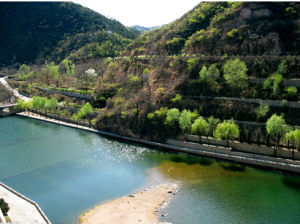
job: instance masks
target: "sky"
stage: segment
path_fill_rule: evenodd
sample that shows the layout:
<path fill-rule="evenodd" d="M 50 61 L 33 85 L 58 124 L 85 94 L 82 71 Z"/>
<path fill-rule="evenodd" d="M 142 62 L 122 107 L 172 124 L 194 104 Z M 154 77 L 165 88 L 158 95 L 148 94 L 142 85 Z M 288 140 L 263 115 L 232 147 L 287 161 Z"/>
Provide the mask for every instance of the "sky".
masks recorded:
<path fill-rule="evenodd" d="M 78 3 L 91 9 L 109 18 L 113 18 L 119 21 L 126 26 L 140 25 L 145 27 L 160 26 L 171 22 L 177 19 L 193 8 L 200 3 L 200 0 L 75 0 L 72 2 Z"/>

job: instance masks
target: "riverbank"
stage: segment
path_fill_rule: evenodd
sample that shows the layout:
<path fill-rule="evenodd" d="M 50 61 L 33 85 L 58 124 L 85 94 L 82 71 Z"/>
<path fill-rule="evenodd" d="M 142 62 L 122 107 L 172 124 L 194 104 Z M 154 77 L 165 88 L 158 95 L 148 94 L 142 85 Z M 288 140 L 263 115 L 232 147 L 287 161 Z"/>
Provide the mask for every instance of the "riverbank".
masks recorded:
<path fill-rule="evenodd" d="M 157 217 L 157 213 L 160 208 L 166 203 L 167 203 L 171 196 L 174 195 L 178 188 L 178 184 L 162 184 L 156 186 L 134 194 L 113 200 L 95 207 L 81 215 L 79 221 L 80 224 L 95 224 L 99 223 L 104 224 L 118 223 L 129 224 L 147 224 L 158 223 Z"/>
<path fill-rule="evenodd" d="M 33 113 L 29 112 L 22 112 L 16 114 L 19 116 L 26 117 L 52 123 L 66 126 L 87 131 L 93 132 L 102 135 L 114 138 L 120 140 L 133 142 L 150 146 L 179 152 L 183 152 L 196 155 L 203 156 L 225 160 L 233 162 L 243 163 L 244 164 L 280 170 L 300 174 L 300 161 L 295 161 L 288 159 L 259 155 L 241 152 L 227 153 L 222 153 L 215 151 L 217 150 L 212 151 L 204 150 L 208 147 L 202 144 L 198 144 L 194 147 L 187 147 L 181 144 L 168 144 L 149 141 L 120 135 L 100 130 L 98 130 L 88 127 L 80 125 L 65 122 L 50 118 L 45 117 L 38 114 Z M 214 146 L 215 148 L 219 148 L 219 146 Z"/>

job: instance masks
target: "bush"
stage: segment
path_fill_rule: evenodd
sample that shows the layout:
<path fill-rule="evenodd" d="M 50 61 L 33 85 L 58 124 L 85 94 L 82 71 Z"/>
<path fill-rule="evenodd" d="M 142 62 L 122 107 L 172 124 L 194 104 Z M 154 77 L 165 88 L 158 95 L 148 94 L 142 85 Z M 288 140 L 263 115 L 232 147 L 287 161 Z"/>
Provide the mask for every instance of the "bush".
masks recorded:
<path fill-rule="evenodd" d="M 199 77 L 201 82 L 206 82 L 207 78 L 208 78 L 207 67 L 205 66 L 203 66 L 199 73 Z"/>
<path fill-rule="evenodd" d="M 291 87 L 286 87 L 285 90 L 286 94 L 283 95 L 287 98 L 287 99 L 292 100 L 297 98 L 297 88 L 293 86 L 289 86 Z"/>
<path fill-rule="evenodd" d="M 0 201 L 0 209 L 1 209 L 4 216 L 7 216 L 7 214 L 10 209 L 10 208 L 7 203 L 8 202 L 3 201 L 5 200 L 1 198 Z"/>
<path fill-rule="evenodd" d="M 263 85 L 263 89 L 268 90 L 272 90 L 272 92 L 271 96 L 275 97 L 275 98 L 279 96 L 280 93 L 283 80 L 282 75 L 278 73 L 277 74 L 273 74 L 267 78 Z"/>
<path fill-rule="evenodd" d="M 294 144 L 298 151 L 300 151 L 300 129 L 296 129 L 296 130 L 291 131 L 287 133 L 286 132 L 285 139 L 286 141 L 290 141 L 290 142 L 294 143 Z"/>
<path fill-rule="evenodd" d="M 173 98 L 171 100 L 172 103 L 180 102 L 182 98 L 183 97 L 179 94 L 175 94 L 177 95 Z"/>
<path fill-rule="evenodd" d="M 264 119 L 264 117 L 265 119 L 270 109 L 268 105 L 267 104 L 263 104 L 261 103 L 259 107 L 256 110 L 257 116 L 257 120 L 259 121 Z"/>
<path fill-rule="evenodd" d="M 227 32 L 227 36 L 231 38 L 237 37 L 236 36 L 238 32 L 238 29 L 232 29 L 231 31 Z"/>
<path fill-rule="evenodd" d="M 90 112 L 91 114 L 94 110 L 92 106 L 88 103 L 86 103 L 76 114 L 72 116 L 72 119 L 77 120 L 79 120 L 86 117 Z"/>
<path fill-rule="evenodd" d="M 143 72 L 143 74 L 149 74 L 149 72 L 150 72 L 148 68 L 145 68 Z"/>
<path fill-rule="evenodd" d="M 232 120 L 230 121 L 225 121 L 217 125 L 216 129 L 214 132 L 214 136 L 216 139 L 229 140 L 234 140 L 234 139 L 239 137 L 239 128 Z"/>
<path fill-rule="evenodd" d="M 247 83 L 248 77 L 246 73 L 247 73 L 247 68 L 245 62 L 239 60 L 239 59 L 236 59 L 232 60 L 228 60 L 223 67 L 224 77 L 226 81 L 227 84 L 231 87 L 235 89 L 242 89 L 247 87 L 248 85 L 248 81 Z"/>

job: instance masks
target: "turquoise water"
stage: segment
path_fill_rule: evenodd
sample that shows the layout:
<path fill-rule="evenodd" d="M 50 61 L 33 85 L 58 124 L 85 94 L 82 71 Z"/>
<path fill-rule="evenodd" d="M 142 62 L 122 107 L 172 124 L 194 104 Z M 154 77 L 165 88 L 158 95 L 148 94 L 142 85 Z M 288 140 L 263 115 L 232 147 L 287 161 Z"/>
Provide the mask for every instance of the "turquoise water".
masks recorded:
<path fill-rule="evenodd" d="M 124 143 L 102 137 L 96 134 L 39 121 L 17 117 L 0 118 L 0 181 L 15 189 L 38 203 L 48 217 L 54 224 L 65 223 L 76 223 L 79 215 L 86 210 L 104 201 L 128 194 L 145 186 L 149 170 L 155 171 L 167 180 L 181 181 L 182 187 L 169 206 L 161 212 L 168 215 L 160 220 L 171 222 L 175 224 L 192 223 L 297 223 L 300 219 L 300 191 L 283 183 L 283 175 L 273 172 L 259 170 L 247 167 L 237 171 L 228 168 L 229 163 L 201 159 L 183 154 L 168 153 L 138 145 Z"/>

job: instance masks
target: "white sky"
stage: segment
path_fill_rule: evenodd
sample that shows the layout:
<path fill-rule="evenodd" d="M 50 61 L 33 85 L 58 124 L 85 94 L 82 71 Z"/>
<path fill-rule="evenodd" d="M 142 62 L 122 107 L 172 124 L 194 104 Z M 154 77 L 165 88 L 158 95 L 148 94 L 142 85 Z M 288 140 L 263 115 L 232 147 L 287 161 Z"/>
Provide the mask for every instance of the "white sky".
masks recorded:
<path fill-rule="evenodd" d="M 75 0 L 72 2 L 78 3 L 104 15 L 104 16 L 115 19 L 127 26 L 138 25 L 147 27 L 158 26 L 162 25 L 167 24 L 177 19 L 193 8 L 200 3 L 200 0 Z"/>

